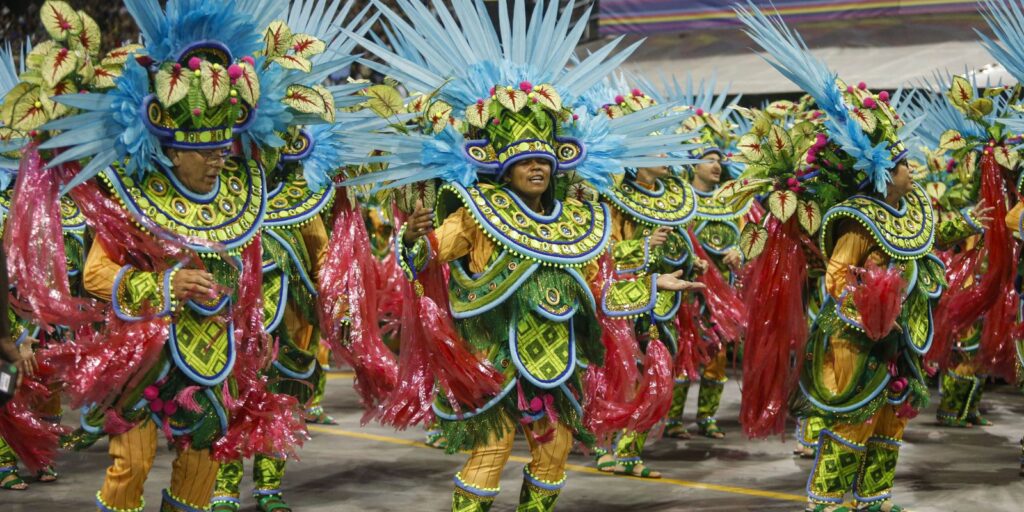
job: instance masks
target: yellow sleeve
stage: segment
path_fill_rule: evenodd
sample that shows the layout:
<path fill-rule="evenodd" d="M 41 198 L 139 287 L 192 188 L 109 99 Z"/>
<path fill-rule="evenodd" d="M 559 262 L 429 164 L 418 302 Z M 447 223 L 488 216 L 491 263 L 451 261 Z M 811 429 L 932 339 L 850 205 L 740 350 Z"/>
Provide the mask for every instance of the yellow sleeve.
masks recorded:
<path fill-rule="evenodd" d="M 458 259 L 470 253 L 474 248 L 474 239 L 478 238 L 479 228 L 471 217 L 468 211 L 463 207 L 447 217 L 439 227 L 435 229 L 434 234 L 437 244 L 435 251 L 435 257 L 441 261 L 446 262 Z"/>
<path fill-rule="evenodd" d="M 122 267 L 113 261 L 103 248 L 101 243 L 97 241 L 92 244 L 87 258 L 83 275 L 83 282 L 85 290 L 89 293 L 106 301 L 111 301 L 113 288 L 116 276 Z"/>
<path fill-rule="evenodd" d="M 1024 214 L 1024 202 L 1019 202 L 1006 214 L 1005 221 L 1008 228 L 1019 237 L 1021 237 L 1020 228 L 1021 219 Z"/>
<path fill-rule="evenodd" d="M 840 296 L 847 282 L 848 269 L 852 266 L 863 266 L 870 252 L 873 242 L 871 236 L 860 226 L 852 223 L 850 228 L 840 236 L 831 254 L 826 271 L 826 291 L 836 299 Z"/>
<path fill-rule="evenodd" d="M 323 264 L 327 254 L 329 239 L 323 220 L 320 216 L 314 216 L 312 220 L 302 227 L 301 234 L 313 266 L 312 271 L 314 278 L 319 275 L 319 271 Z"/>

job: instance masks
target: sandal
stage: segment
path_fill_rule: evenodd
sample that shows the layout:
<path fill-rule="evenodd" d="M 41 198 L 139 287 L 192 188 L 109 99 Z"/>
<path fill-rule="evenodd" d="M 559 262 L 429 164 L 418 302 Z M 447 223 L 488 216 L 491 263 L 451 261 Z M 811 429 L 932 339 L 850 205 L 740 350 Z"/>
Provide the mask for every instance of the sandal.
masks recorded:
<path fill-rule="evenodd" d="M 426 431 L 425 445 L 429 447 L 443 450 L 447 448 L 447 441 L 443 433 L 439 430 Z"/>
<path fill-rule="evenodd" d="M 859 508 L 857 512 L 909 512 L 908 510 L 900 506 L 892 504 L 888 501 L 876 502 L 864 508 Z"/>
<path fill-rule="evenodd" d="M 258 510 L 262 512 L 291 512 L 291 508 L 286 503 L 283 499 L 281 493 L 276 492 L 274 493 L 264 494 L 255 496 L 257 500 Z"/>
<path fill-rule="evenodd" d="M 600 472 L 613 473 L 615 472 L 615 468 L 618 464 L 613 454 L 602 448 L 594 448 L 596 467 Z"/>
<path fill-rule="evenodd" d="M 23 491 L 28 489 L 28 485 L 20 476 L 15 466 L 11 466 L 6 469 L 0 470 L 0 489 L 19 491 Z"/>
<path fill-rule="evenodd" d="M 974 425 L 966 419 L 960 419 L 955 417 L 947 416 L 937 416 L 937 423 L 941 426 L 956 428 L 970 428 Z"/>
<path fill-rule="evenodd" d="M 985 427 L 992 426 L 993 423 L 979 414 L 972 414 L 967 416 L 966 421 L 971 424 L 976 426 Z"/>
<path fill-rule="evenodd" d="M 213 512 L 240 512 L 240 500 L 233 498 L 225 498 L 218 498 L 212 501 L 210 511 Z"/>
<path fill-rule="evenodd" d="M 667 427 L 664 432 L 664 436 L 670 438 L 676 439 L 687 440 L 692 439 L 692 435 L 684 425 L 680 424 L 675 424 Z"/>
<path fill-rule="evenodd" d="M 630 460 L 619 460 L 616 465 L 613 472 L 617 475 L 631 476 L 639 478 L 660 479 L 662 476 L 660 472 L 654 471 L 647 467 L 641 459 L 638 457 Z M 637 468 L 641 468 L 639 472 L 636 471 Z"/>
<path fill-rule="evenodd" d="M 48 483 L 57 482 L 59 475 L 50 465 L 44 468 L 37 472 L 37 481 L 43 483 Z"/>
<path fill-rule="evenodd" d="M 840 505 L 818 504 L 814 504 L 813 508 L 810 503 L 806 509 L 805 507 L 805 512 L 856 512 L 855 509 L 846 506 Z"/>
<path fill-rule="evenodd" d="M 717 426 L 717 421 L 713 418 L 706 418 L 698 421 L 698 427 L 700 434 L 707 438 L 718 439 L 722 439 L 725 437 L 725 433 Z"/>
<path fill-rule="evenodd" d="M 306 412 L 305 421 L 308 423 L 323 425 L 336 425 L 338 424 L 336 420 L 325 412 L 322 408 L 318 407 L 310 410 Z"/>

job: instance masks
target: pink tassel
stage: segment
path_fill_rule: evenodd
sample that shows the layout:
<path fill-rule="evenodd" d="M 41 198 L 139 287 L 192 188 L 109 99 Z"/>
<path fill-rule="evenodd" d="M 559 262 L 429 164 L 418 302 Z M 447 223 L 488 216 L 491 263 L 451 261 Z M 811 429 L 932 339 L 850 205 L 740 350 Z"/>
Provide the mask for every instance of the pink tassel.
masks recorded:
<path fill-rule="evenodd" d="M 195 413 L 200 413 L 203 411 L 195 399 L 195 393 L 201 390 L 202 388 L 198 386 L 188 386 L 180 391 L 175 397 L 174 400 L 179 406 L 188 411 Z"/>
<path fill-rule="evenodd" d="M 704 293 L 712 318 L 723 337 L 729 342 L 738 341 L 744 334 L 748 314 L 746 306 L 736 291 L 725 279 L 715 264 L 709 262 L 709 268 L 697 279 L 707 287 Z M 697 257 L 706 261 L 711 261 L 708 255 L 691 229 L 687 231 L 695 249 Z"/>
<path fill-rule="evenodd" d="M 0 435 L 7 443 L 21 461 L 32 471 L 37 471 L 54 463 L 61 431 L 60 426 L 40 419 L 27 404 L 28 396 L 20 389 L 0 413 Z"/>
<path fill-rule="evenodd" d="M 111 408 L 106 410 L 104 414 L 104 433 L 111 435 L 116 435 L 125 433 L 135 427 L 135 423 L 130 422 L 123 418 L 116 410 Z"/>
<path fill-rule="evenodd" d="M 880 340 L 891 332 L 902 309 L 902 304 L 906 292 L 905 288 L 906 284 L 902 278 L 901 272 L 897 267 L 885 268 L 877 266 L 871 261 L 865 269 L 853 269 L 850 279 L 859 278 L 860 283 L 853 287 L 852 298 L 860 314 L 864 330 L 868 337 L 875 341 Z"/>

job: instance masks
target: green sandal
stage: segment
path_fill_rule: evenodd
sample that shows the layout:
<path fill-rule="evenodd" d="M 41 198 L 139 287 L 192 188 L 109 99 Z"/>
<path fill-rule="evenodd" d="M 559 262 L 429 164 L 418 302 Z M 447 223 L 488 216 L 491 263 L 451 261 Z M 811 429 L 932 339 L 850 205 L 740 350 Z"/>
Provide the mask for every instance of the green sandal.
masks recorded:
<path fill-rule="evenodd" d="M 236 499 L 228 499 L 220 498 L 222 499 L 217 499 L 211 502 L 211 512 L 240 512 L 240 501 Z"/>
<path fill-rule="evenodd" d="M 438 430 L 426 431 L 425 445 L 429 447 L 443 450 L 447 448 L 447 441 L 442 431 Z"/>
<path fill-rule="evenodd" d="M 979 414 L 973 414 L 967 416 L 966 421 L 971 424 L 976 426 L 985 427 L 992 426 L 993 423 Z"/>
<path fill-rule="evenodd" d="M 38 482 L 45 483 L 52 483 L 58 480 L 59 475 L 52 467 L 48 466 L 38 471 L 36 476 Z"/>
<path fill-rule="evenodd" d="M 880 502 L 874 503 L 866 507 L 860 508 L 859 507 L 858 512 L 910 512 L 903 507 L 896 505 L 892 505 L 887 501 Z M 882 508 L 889 504 L 891 506 L 888 508 Z"/>
<path fill-rule="evenodd" d="M 692 439 L 692 436 L 688 430 L 684 425 L 680 424 L 675 424 L 667 427 L 664 432 L 664 436 L 675 439 L 687 440 Z"/>
<path fill-rule="evenodd" d="M 291 508 L 286 504 L 282 497 L 281 493 L 276 492 L 274 493 L 264 494 L 255 496 L 257 501 L 259 511 L 264 512 L 291 512 Z"/>
<path fill-rule="evenodd" d="M 663 476 L 657 472 L 652 470 L 644 464 L 643 460 L 637 457 L 626 460 L 618 460 L 613 474 L 649 479 L 659 479 Z M 634 470 L 638 466 L 644 466 L 639 473 Z"/>
<path fill-rule="evenodd" d="M 321 425 L 338 425 L 336 420 L 325 412 L 322 407 L 317 407 L 306 412 L 305 421 L 309 423 Z"/>
<path fill-rule="evenodd" d="M 937 416 L 937 423 L 941 426 L 956 428 L 971 428 L 974 424 L 966 419 L 960 419 L 955 417 L 947 416 Z"/>
<path fill-rule="evenodd" d="M 706 418 L 704 419 L 698 420 L 698 429 L 701 435 L 708 438 L 717 439 L 722 439 L 725 437 L 725 433 L 718 426 L 715 418 Z"/>
<path fill-rule="evenodd" d="M 17 471 L 17 466 L 10 466 L 0 471 L 0 489 L 19 491 L 23 491 L 28 489 L 28 485 L 21 477 Z"/>
<path fill-rule="evenodd" d="M 614 468 L 618 463 L 613 455 L 603 448 L 595 448 L 594 453 L 596 467 L 599 471 L 607 473 L 613 473 L 615 472 Z"/>
<path fill-rule="evenodd" d="M 817 504 L 817 505 L 813 507 L 809 506 L 805 508 L 805 512 L 856 512 L 855 509 L 848 507 L 840 505 Z"/>

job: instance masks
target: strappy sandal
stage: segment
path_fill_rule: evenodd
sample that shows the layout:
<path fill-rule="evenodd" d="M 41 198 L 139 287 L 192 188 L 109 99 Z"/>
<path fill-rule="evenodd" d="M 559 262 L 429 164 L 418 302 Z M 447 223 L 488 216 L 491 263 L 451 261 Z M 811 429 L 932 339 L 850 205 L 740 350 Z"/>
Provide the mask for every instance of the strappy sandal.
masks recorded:
<path fill-rule="evenodd" d="M 675 424 L 667 427 L 664 432 L 664 436 L 670 438 L 683 440 L 687 440 L 692 439 L 692 435 L 684 425 L 680 424 Z"/>
<path fill-rule="evenodd" d="M 817 504 L 811 508 L 810 504 L 806 509 L 805 507 L 805 512 L 856 512 L 855 509 L 846 506 L 840 505 Z"/>
<path fill-rule="evenodd" d="M 28 485 L 21 477 L 18 472 L 16 467 L 12 467 L 4 470 L 0 470 L 0 489 L 18 491 L 23 491 L 28 489 Z"/>
<path fill-rule="evenodd" d="M 292 509 L 289 507 L 283 499 L 281 493 L 271 493 L 256 496 L 259 511 L 264 512 L 291 512 Z"/>
<path fill-rule="evenodd" d="M 38 471 L 36 476 L 38 482 L 45 483 L 52 483 L 58 481 L 59 474 L 50 466 L 48 466 Z"/>
<path fill-rule="evenodd" d="M 439 430 L 433 430 L 426 433 L 425 445 L 429 447 L 443 450 L 447 448 L 447 441 L 443 433 Z"/>
<path fill-rule="evenodd" d="M 241 507 L 239 499 L 225 498 L 220 498 L 212 501 L 210 510 L 213 512 L 239 512 Z"/>
<path fill-rule="evenodd" d="M 874 503 L 866 507 L 858 509 L 858 512 L 909 512 L 908 510 L 900 506 L 892 504 L 887 501 L 881 501 L 883 502 Z M 887 504 L 889 508 L 886 508 Z"/>
<path fill-rule="evenodd" d="M 943 416 L 939 416 L 937 419 L 937 423 L 941 426 L 949 427 L 954 428 L 969 428 L 974 427 L 972 423 L 966 419 L 960 419 L 955 417 Z"/>
<path fill-rule="evenodd" d="M 972 414 L 967 416 L 966 421 L 971 424 L 977 426 L 981 427 L 985 427 L 992 426 L 993 423 L 979 414 Z"/>
<path fill-rule="evenodd" d="M 306 412 L 305 421 L 308 423 L 322 425 L 336 425 L 338 424 L 336 420 L 325 412 L 322 408 L 316 408 Z"/>
<path fill-rule="evenodd" d="M 602 448 L 595 448 L 594 453 L 596 467 L 599 471 L 607 473 L 615 473 L 615 468 L 618 464 L 613 454 Z"/>
<path fill-rule="evenodd" d="M 698 429 L 701 435 L 708 438 L 717 439 L 721 439 L 725 438 L 725 433 L 718 426 L 716 420 L 713 418 L 709 418 L 698 421 Z"/>
<path fill-rule="evenodd" d="M 634 460 L 625 461 L 619 460 L 614 470 L 614 474 L 648 479 L 659 479 L 662 477 L 661 473 L 654 471 L 647 467 L 641 459 L 637 458 Z M 637 467 L 641 467 L 639 474 L 636 470 Z"/>

